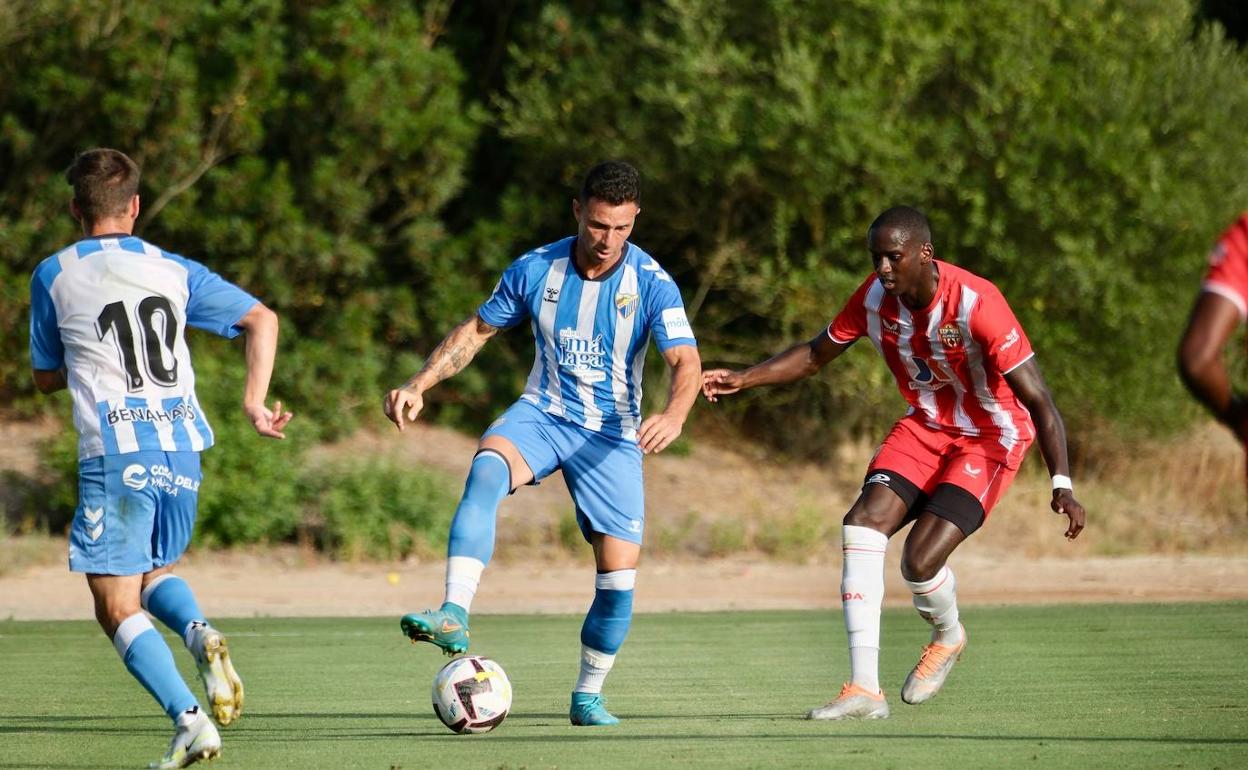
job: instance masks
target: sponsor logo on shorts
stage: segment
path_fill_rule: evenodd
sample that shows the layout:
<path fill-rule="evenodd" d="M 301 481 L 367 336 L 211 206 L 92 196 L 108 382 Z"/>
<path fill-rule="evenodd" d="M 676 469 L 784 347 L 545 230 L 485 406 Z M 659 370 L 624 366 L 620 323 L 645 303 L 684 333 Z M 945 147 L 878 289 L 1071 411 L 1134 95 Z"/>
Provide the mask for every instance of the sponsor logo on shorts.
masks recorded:
<path fill-rule="evenodd" d="M 122 472 L 122 480 L 124 485 L 131 489 L 138 491 L 143 489 L 147 486 L 148 482 L 147 470 L 141 465 L 137 464 L 133 464 L 126 467 Z"/>
<path fill-rule="evenodd" d="M 635 534 L 641 533 L 642 529 L 642 521 L 640 520 L 634 519 L 629 521 L 628 528 L 629 531 Z"/>
<path fill-rule="evenodd" d="M 887 485 L 891 481 L 891 477 L 887 474 L 883 473 L 875 473 L 867 479 L 866 484 L 878 483 Z"/>
<path fill-rule="evenodd" d="M 197 492 L 201 481 L 182 474 L 174 473 L 167 465 L 157 464 L 148 467 L 138 464 L 133 464 L 126 467 L 122 472 L 122 481 L 125 486 L 136 491 L 141 491 L 150 485 L 172 496 L 177 496 L 180 490 L 185 490 L 191 492 Z"/>
<path fill-rule="evenodd" d="M 971 463 L 964 463 L 963 472 L 967 475 L 973 478 L 977 477 L 982 473 L 983 469 L 974 467 Z"/>

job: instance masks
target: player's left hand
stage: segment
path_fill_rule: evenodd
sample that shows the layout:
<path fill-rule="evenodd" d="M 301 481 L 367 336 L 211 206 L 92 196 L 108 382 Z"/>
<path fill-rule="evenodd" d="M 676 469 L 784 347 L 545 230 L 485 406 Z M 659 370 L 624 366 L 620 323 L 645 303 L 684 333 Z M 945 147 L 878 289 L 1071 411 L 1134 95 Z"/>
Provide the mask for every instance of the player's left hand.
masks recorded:
<path fill-rule="evenodd" d="M 683 421 L 665 413 L 660 413 L 651 416 L 644 420 L 638 433 L 638 445 L 644 454 L 658 453 L 669 446 L 681 434 L 683 427 Z"/>
<path fill-rule="evenodd" d="M 1053 492 L 1051 507 L 1054 512 L 1060 514 L 1065 514 L 1069 520 L 1069 524 L 1064 536 L 1071 541 L 1077 538 L 1085 526 L 1086 514 L 1084 507 L 1075 499 L 1071 490 L 1060 488 Z"/>
<path fill-rule="evenodd" d="M 285 436 L 282 430 L 294 416 L 292 412 L 283 412 L 281 401 L 276 401 L 273 410 L 269 410 L 263 402 L 255 404 L 244 404 L 244 411 L 259 435 L 284 440 Z"/>

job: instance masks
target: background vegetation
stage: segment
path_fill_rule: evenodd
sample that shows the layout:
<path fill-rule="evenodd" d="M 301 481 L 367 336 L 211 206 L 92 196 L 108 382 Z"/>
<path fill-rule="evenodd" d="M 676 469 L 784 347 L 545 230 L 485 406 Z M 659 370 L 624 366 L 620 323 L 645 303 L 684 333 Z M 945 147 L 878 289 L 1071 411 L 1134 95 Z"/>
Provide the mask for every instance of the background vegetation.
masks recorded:
<path fill-rule="evenodd" d="M 915 0 L 603 2 L 512 0 L 494 3 L 240 0 L 124 4 L 108 0 L 8 0 L 0 12 L 0 326 L 25 329 L 30 272 L 40 259 L 77 238 L 61 173 L 76 151 L 101 144 L 127 150 L 145 169 L 139 235 L 216 268 L 281 312 L 285 328 L 274 392 L 300 411 L 299 442 L 269 454 L 249 450 L 251 438 L 232 434 L 242 366 L 238 348 L 201 335 L 193 339 L 202 398 L 230 452 L 208 452 L 205 468 L 229 490 L 206 500 L 201 528 L 214 541 L 308 538 L 341 552 L 414 548 L 402 531 L 377 522 L 368 544 L 330 531 L 343 504 L 324 477 L 312 479 L 298 458 L 309 443 L 339 437 L 376 413 L 380 392 L 410 374 L 445 331 L 477 306 L 510 258 L 571 231 L 569 201 L 587 165 L 608 156 L 638 164 L 647 186 L 635 239 L 663 262 L 681 284 L 707 363 L 745 364 L 819 331 L 868 270 L 863 231 L 879 209 L 905 201 L 930 214 L 938 255 L 989 276 L 1003 288 L 1032 338 L 1084 464 L 1095 436 L 1167 435 L 1197 415 L 1173 374 L 1173 350 L 1212 241 L 1248 202 L 1242 116 L 1248 113 L 1248 60 L 1235 42 L 1245 24 L 1232 3 L 1158 0 L 1053 0 L 944 3 Z M 799 387 L 753 395 L 728 405 L 726 424 L 793 455 L 815 456 L 830 439 L 872 431 L 897 415 L 897 399 L 887 373 L 867 350 L 855 350 L 830 373 Z M 475 429 L 519 390 L 531 353 L 525 333 L 509 334 L 442 390 L 430 409 L 435 419 Z M 67 412 L 67 399 L 34 399 L 24 333 L 0 338 L 0 400 L 14 413 Z M 380 517 L 401 471 L 337 468 Z M 233 521 L 230 494 L 247 496 L 257 520 Z M 392 479 L 384 490 L 362 479 L 375 473 Z M 61 441 L 59 467 L 74 472 Z"/>

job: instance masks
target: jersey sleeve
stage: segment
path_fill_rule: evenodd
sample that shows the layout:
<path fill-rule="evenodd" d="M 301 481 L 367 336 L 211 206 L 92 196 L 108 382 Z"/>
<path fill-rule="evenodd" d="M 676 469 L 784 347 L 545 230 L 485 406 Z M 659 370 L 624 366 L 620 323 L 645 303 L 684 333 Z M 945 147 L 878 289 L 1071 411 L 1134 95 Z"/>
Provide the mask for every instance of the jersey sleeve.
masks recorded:
<path fill-rule="evenodd" d="M 186 312 L 188 325 L 232 340 L 244 330 L 236 324 L 258 303 L 257 299 L 242 289 L 219 276 L 200 263 L 184 258 L 178 260 L 188 269 L 188 301 Z"/>
<path fill-rule="evenodd" d="M 1238 309 L 1241 321 L 1248 318 L 1248 214 L 1245 214 L 1222 235 L 1209 255 L 1209 267 L 1202 285 L 1203 291 L 1219 294 L 1233 303 Z"/>
<path fill-rule="evenodd" d="M 528 270 L 528 258 L 521 258 L 512 263 L 504 272 L 490 296 L 478 309 L 477 314 L 485 323 L 500 329 L 510 328 L 520 323 L 529 316 L 529 310 L 525 298 Z"/>
<path fill-rule="evenodd" d="M 827 328 L 827 334 L 835 342 L 841 344 L 848 344 L 867 334 L 867 316 L 865 302 L 866 295 L 875 276 L 873 275 L 867 278 L 853 294 Z"/>
<path fill-rule="evenodd" d="M 652 276 L 646 280 L 645 288 L 646 294 L 645 299 L 649 331 L 660 351 L 665 351 L 676 346 L 697 344 L 691 325 L 687 317 L 680 292 L 668 274 L 661 269 L 648 271 Z"/>
<path fill-rule="evenodd" d="M 998 290 L 983 293 L 978 305 L 972 315 L 969 326 L 972 338 L 980 345 L 988 368 L 1006 374 L 1033 357 L 1034 353 L 1029 340 L 1008 304 Z"/>
<path fill-rule="evenodd" d="M 55 371 L 64 367 L 64 346 L 60 335 L 55 308 L 47 283 L 40 270 L 36 270 L 31 281 L 30 349 L 32 368 L 36 370 Z"/>

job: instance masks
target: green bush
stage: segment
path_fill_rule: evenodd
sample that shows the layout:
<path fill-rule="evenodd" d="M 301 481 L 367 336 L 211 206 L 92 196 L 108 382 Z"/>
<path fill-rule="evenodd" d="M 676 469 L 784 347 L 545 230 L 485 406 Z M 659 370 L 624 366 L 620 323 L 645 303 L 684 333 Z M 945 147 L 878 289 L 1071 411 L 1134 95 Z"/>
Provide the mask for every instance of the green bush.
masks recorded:
<path fill-rule="evenodd" d="M 458 498 L 455 484 L 445 475 L 417 467 L 403 467 L 398 464 L 360 460 L 309 471 L 301 481 L 300 492 L 305 507 L 300 527 L 301 537 L 321 551 L 345 559 L 400 559 L 413 555 L 427 557 L 442 556 L 446 549 L 449 527 Z"/>

